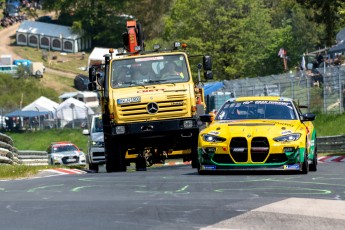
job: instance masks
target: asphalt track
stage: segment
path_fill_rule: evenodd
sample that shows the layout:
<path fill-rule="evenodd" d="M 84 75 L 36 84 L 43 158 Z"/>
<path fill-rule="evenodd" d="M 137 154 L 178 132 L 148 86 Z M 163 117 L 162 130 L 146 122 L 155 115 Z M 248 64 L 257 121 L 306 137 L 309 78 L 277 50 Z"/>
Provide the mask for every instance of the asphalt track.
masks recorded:
<path fill-rule="evenodd" d="M 236 229 L 333 229 L 337 230 L 344 229 L 345 223 L 345 173 L 343 161 L 333 162 L 325 162 L 319 161 L 318 172 L 310 172 L 306 175 L 291 173 L 257 173 L 249 172 L 212 175 L 198 175 L 195 169 L 188 165 L 181 164 L 152 167 L 145 172 L 141 171 L 135 171 L 135 167 L 129 167 L 127 172 L 113 173 L 95 173 L 78 170 L 43 171 L 35 177 L 10 181 L 0 181 L 0 203 L 1 229 L 48 229 L 52 230 L 71 229 L 111 229 L 138 230 L 146 229 L 159 230 L 192 229 L 213 230 Z"/>

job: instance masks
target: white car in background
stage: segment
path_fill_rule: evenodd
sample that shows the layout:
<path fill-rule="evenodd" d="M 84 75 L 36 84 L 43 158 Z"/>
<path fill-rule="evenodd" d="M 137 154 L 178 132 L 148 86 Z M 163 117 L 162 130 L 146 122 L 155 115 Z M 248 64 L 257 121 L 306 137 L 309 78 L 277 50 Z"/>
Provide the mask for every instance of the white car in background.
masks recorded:
<path fill-rule="evenodd" d="M 51 144 L 50 144 L 47 150 L 48 156 L 48 163 L 51 165 L 65 165 L 82 166 L 86 166 L 86 158 L 84 153 L 74 144 L 70 142 L 55 142 Z"/>

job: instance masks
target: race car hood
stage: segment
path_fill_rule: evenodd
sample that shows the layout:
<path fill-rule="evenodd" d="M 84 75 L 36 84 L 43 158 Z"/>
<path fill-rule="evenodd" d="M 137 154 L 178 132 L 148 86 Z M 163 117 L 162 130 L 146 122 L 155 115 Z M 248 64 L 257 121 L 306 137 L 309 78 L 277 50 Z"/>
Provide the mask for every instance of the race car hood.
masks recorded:
<path fill-rule="evenodd" d="M 268 135 L 272 137 L 275 137 L 290 134 L 288 133 L 302 132 L 303 128 L 302 123 L 298 120 L 240 120 L 238 121 L 215 121 L 208 127 L 201 132 L 203 133 L 207 133 L 227 138 L 233 136 L 247 136 L 249 135 L 253 137 L 258 136 Z"/>
<path fill-rule="evenodd" d="M 60 152 L 54 153 L 52 154 L 56 156 L 69 157 L 78 156 L 82 154 L 82 152 L 80 151 L 66 151 L 64 152 Z"/>

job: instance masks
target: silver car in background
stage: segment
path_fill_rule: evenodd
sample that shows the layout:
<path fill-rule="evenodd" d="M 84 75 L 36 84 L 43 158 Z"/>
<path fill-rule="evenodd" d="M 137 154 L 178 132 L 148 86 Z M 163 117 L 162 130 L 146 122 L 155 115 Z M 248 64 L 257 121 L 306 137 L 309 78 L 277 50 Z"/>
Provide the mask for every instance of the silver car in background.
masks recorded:
<path fill-rule="evenodd" d="M 99 168 L 99 165 L 101 165 L 105 164 L 104 142 L 103 126 L 102 121 L 102 116 L 98 114 L 99 115 L 93 115 L 91 122 L 91 125 L 89 129 L 83 129 L 82 133 L 89 136 L 88 141 L 88 152 L 86 158 L 87 164 L 89 165 L 89 169 L 98 172 Z"/>

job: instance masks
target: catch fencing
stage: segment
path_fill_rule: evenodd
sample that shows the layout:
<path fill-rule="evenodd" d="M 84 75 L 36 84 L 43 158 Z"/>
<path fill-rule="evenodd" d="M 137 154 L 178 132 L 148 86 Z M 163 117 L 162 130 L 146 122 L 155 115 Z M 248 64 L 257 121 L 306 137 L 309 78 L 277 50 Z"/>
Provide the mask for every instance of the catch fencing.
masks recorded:
<path fill-rule="evenodd" d="M 345 66 L 334 66 L 332 67 L 322 68 L 304 71 L 296 71 L 278 75 L 274 75 L 262 77 L 227 80 L 223 81 L 223 88 L 214 92 L 210 95 L 206 95 L 207 112 L 214 110 L 218 110 L 223 103 L 228 99 L 233 97 L 248 96 L 256 96 L 271 95 L 288 97 L 293 99 L 300 104 L 308 107 L 308 112 L 333 113 L 344 113 L 345 102 L 344 98 L 345 94 Z"/>

